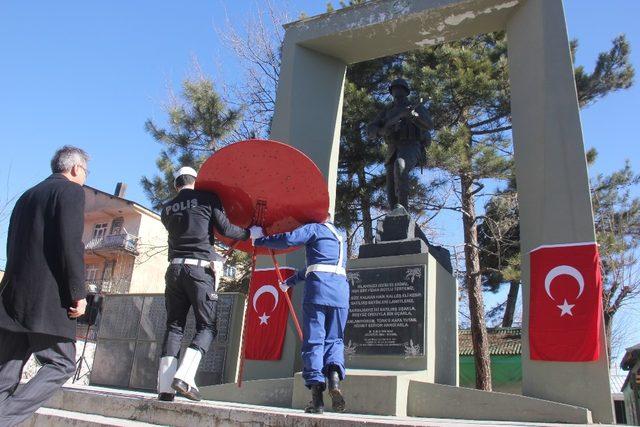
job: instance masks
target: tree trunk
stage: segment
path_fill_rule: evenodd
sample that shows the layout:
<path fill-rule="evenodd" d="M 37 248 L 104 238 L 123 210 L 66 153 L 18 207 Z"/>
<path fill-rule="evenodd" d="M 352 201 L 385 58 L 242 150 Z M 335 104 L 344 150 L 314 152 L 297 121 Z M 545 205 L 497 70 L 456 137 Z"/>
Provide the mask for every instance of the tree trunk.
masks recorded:
<path fill-rule="evenodd" d="M 609 364 L 611 367 L 612 353 L 611 355 L 612 348 L 611 341 L 612 337 L 613 315 L 612 313 L 607 313 L 605 310 L 604 315 L 605 336 L 607 347 L 607 353 Z"/>
<path fill-rule="evenodd" d="M 501 327 L 512 327 L 513 323 L 517 300 L 520 285 L 519 281 L 514 280 L 510 282 L 510 287 L 506 303 L 505 311 Z"/>
<path fill-rule="evenodd" d="M 363 227 L 363 233 L 364 243 L 369 244 L 373 243 L 373 221 L 371 215 L 371 198 L 372 196 L 367 185 L 364 166 L 358 170 L 357 174 L 360 187 L 360 197 Z"/>
<path fill-rule="evenodd" d="M 476 373 L 476 389 L 492 391 L 489 347 L 484 314 L 484 306 L 480 270 L 475 203 L 472 187 L 473 181 L 471 177 L 466 174 L 461 174 L 461 199 L 462 205 L 465 248 L 465 262 L 466 270 L 465 279 L 468 295 L 471 327 Z"/>
<path fill-rule="evenodd" d="M 348 238 L 346 239 L 347 249 L 347 255 L 348 259 L 351 259 L 355 258 L 353 240 L 352 238 Z M 347 226 L 347 227 L 345 231 L 347 236 L 350 237 L 352 233 L 352 230 L 350 226 Z"/>

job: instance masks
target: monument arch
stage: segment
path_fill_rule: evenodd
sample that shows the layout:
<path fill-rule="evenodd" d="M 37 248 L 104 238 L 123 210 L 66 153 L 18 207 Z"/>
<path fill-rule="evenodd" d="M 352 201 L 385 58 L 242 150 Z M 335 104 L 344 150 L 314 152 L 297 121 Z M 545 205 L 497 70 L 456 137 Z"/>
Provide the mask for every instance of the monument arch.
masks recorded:
<path fill-rule="evenodd" d="M 520 212 L 523 290 L 523 395 L 590 408 L 595 422 L 613 422 L 606 347 L 603 341 L 599 360 L 588 363 L 559 363 L 532 361 L 529 356 L 528 340 L 529 286 L 529 252 L 540 245 L 595 241 L 595 236 L 578 104 L 562 3 L 556 0 L 375 0 L 367 3 L 287 24 L 282 53 L 282 61 L 271 138 L 292 145 L 309 155 L 327 177 L 332 208 L 335 204 L 335 197 L 343 92 L 346 68 L 350 64 L 399 53 L 425 46 L 444 43 L 486 32 L 507 30 L 513 137 Z M 298 369 L 295 361 L 298 347 L 289 345 L 284 354 L 280 370 L 283 377 Z M 304 262 L 302 253 L 286 256 L 287 265 L 302 266 Z"/>

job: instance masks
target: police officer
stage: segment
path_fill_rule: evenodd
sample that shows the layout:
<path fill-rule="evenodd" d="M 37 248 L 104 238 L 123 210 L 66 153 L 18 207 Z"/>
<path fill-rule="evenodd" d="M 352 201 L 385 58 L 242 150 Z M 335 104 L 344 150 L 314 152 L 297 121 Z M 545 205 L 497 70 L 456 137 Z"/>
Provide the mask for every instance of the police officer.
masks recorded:
<path fill-rule="evenodd" d="M 324 223 L 313 223 L 304 225 L 289 233 L 283 233 L 256 239 L 254 245 L 277 249 L 305 245 L 307 267 L 288 279 L 280 288 L 285 291 L 299 281 L 305 280 L 303 304 L 303 342 L 302 346 L 303 376 L 306 386 L 312 391 L 312 400 L 304 411 L 308 413 L 322 413 L 324 409 L 323 392 L 327 382 L 332 401 L 332 406 L 335 411 L 342 412 L 345 408 L 345 401 L 339 386 L 339 381 L 345 378 L 343 335 L 348 314 L 349 300 L 349 288 L 346 276 L 343 237 L 337 232 L 329 217 Z"/>
<path fill-rule="evenodd" d="M 389 87 L 389 91 L 393 98 L 393 102 L 386 106 L 368 126 L 368 133 L 370 138 L 383 137 L 388 147 L 387 155 L 385 160 L 386 176 L 386 188 L 389 207 L 394 209 L 401 205 L 408 210 L 409 179 L 411 170 L 418 165 L 426 162 L 425 148 L 430 142 L 429 130 L 433 127 L 432 119 L 427 110 L 422 104 L 412 104 L 408 99 L 410 92 L 409 86 L 404 79 L 400 78 L 393 81 Z"/>
<path fill-rule="evenodd" d="M 182 167 L 174 175 L 174 184 L 179 193 L 162 207 L 161 220 L 168 232 L 168 253 L 170 264 L 166 273 L 165 303 L 167 312 L 167 323 L 158 375 L 158 400 L 172 401 L 176 390 L 191 400 L 200 400 L 199 391 L 195 383 L 195 376 L 201 359 L 208 349 L 216 334 L 216 306 L 218 297 L 215 291 L 215 278 L 211 263 L 215 260 L 213 228 L 226 237 L 239 240 L 263 236 L 261 227 L 241 228 L 230 223 L 224 212 L 219 198 L 214 194 L 195 190 L 194 185 L 197 174 L 195 170 L 189 167 Z M 196 320 L 196 332 L 189 347 L 185 351 L 178 369 L 178 360 L 188 312 L 192 306 Z"/>

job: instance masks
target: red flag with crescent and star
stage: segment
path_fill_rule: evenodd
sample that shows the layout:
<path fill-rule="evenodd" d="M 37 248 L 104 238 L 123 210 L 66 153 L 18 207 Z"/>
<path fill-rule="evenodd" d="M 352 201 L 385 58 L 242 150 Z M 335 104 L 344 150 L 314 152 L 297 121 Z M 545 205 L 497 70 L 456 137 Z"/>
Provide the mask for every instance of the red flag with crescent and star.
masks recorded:
<path fill-rule="evenodd" d="M 530 256 L 531 281 L 530 285 L 529 334 L 530 356 L 531 360 L 578 362 L 586 362 L 598 360 L 600 356 L 602 304 L 602 280 L 597 243 L 577 243 L 542 246 L 531 251 Z"/>
<path fill-rule="evenodd" d="M 279 288 L 276 271 L 273 267 L 269 269 L 256 269 L 251 277 L 249 289 L 246 323 L 245 359 L 254 360 L 280 360 L 285 337 L 288 318 L 288 308 L 283 291 Z M 295 269 L 287 267 L 280 267 L 280 271 L 284 280 L 296 273 Z M 292 288 L 287 291 L 291 297 Z"/>

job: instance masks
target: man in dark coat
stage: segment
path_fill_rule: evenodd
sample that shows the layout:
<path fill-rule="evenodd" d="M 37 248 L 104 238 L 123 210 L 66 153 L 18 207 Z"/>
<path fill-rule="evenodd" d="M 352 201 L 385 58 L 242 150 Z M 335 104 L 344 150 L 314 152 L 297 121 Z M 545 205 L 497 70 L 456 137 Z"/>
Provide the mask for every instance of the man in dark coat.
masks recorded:
<path fill-rule="evenodd" d="M 88 155 L 82 150 L 68 145 L 56 151 L 51 163 L 52 175 L 24 193 L 17 201 L 12 213 L 8 232 L 6 272 L 0 285 L 0 426 L 13 426 L 29 418 L 75 372 L 75 341 L 76 319 L 85 313 L 86 293 L 84 282 L 84 247 L 82 241 L 84 221 L 84 191 L 82 187 L 88 174 L 87 167 Z M 29 382 L 18 388 L 23 367 L 32 353 L 42 367 Z"/>

